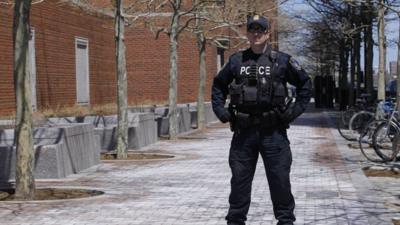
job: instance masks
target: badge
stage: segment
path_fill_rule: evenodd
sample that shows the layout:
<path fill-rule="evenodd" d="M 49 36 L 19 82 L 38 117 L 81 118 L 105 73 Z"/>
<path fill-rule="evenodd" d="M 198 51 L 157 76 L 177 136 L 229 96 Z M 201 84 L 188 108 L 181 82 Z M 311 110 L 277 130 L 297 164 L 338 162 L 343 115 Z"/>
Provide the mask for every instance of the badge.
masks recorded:
<path fill-rule="evenodd" d="M 300 65 L 297 60 L 296 60 L 292 57 L 291 57 L 289 62 L 293 68 L 299 71 L 303 69 L 301 67 Z"/>

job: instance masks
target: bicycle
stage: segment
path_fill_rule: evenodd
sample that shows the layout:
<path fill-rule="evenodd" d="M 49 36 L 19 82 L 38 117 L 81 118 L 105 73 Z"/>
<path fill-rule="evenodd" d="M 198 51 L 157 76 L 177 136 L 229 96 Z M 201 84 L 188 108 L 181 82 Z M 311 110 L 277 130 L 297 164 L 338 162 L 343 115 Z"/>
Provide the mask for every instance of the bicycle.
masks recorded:
<path fill-rule="evenodd" d="M 398 120 L 396 119 L 397 111 L 394 111 L 394 105 L 389 102 L 379 103 L 377 109 L 376 116 L 378 119 L 371 121 L 366 128 L 361 134 L 359 138 L 359 144 L 362 154 L 369 160 L 373 162 L 386 162 L 394 160 L 400 148 L 394 148 L 394 146 L 398 146 L 392 144 L 395 136 L 400 133 L 400 125 Z"/>
<path fill-rule="evenodd" d="M 374 133 L 372 138 L 373 144 L 374 149 L 377 155 L 381 158 L 383 162 L 387 162 L 395 160 L 400 148 L 397 147 L 397 143 L 393 143 L 396 136 L 399 136 L 400 130 L 400 123 L 397 119 L 398 111 L 393 111 L 389 119 L 382 121 L 376 129 Z"/>
<path fill-rule="evenodd" d="M 340 135 L 344 138 L 349 141 L 356 141 L 357 139 L 357 135 L 354 131 L 359 129 L 358 127 L 356 128 L 350 129 L 350 122 L 354 115 L 360 112 L 370 112 L 374 110 L 367 104 L 368 102 L 367 98 L 368 99 L 370 95 L 366 94 L 362 94 L 360 98 L 356 100 L 356 104 L 353 106 L 348 107 L 345 111 L 340 112 L 340 116 L 337 122 L 337 128 Z M 354 124 L 360 124 L 360 122 L 356 123 Z"/>

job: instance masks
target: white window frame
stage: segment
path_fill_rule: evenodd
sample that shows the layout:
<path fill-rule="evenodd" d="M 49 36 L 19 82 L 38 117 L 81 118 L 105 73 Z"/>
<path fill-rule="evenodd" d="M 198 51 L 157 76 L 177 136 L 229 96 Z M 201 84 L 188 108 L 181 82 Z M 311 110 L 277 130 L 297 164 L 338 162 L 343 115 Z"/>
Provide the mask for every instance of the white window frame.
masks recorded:
<path fill-rule="evenodd" d="M 30 73 L 29 74 L 29 80 L 31 92 L 31 101 L 32 109 L 33 111 L 37 111 L 37 71 L 36 64 L 35 35 L 35 31 L 34 27 L 30 27 L 30 35 L 28 47 L 28 51 L 29 57 L 28 56 L 29 69 Z"/>
<path fill-rule="evenodd" d="M 89 61 L 89 39 L 87 38 L 81 37 L 77 37 L 76 35 L 75 40 L 75 67 L 76 72 L 75 76 L 76 80 L 76 103 L 79 105 L 89 105 L 90 103 L 90 80 Z M 86 59 L 87 63 L 86 67 L 87 75 L 87 81 L 86 86 L 88 102 L 79 102 L 78 95 L 78 76 L 77 58 L 77 52 L 76 52 L 78 44 L 82 44 L 86 45 Z"/>

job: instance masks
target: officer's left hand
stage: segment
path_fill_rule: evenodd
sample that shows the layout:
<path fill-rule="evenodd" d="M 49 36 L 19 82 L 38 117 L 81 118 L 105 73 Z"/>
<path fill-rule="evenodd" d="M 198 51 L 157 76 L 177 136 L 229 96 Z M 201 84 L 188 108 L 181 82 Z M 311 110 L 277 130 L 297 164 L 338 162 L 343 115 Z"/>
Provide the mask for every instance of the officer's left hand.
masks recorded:
<path fill-rule="evenodd" d="M 226 109 L 225 108 L 219 116 L 220 121 L 223 123 L 225 123 L 231 121 L 232 117 L 231 113 Z"/>
<path fill-rule="evenodd" d="M 294 104 L 293 102 L 288 105 L 285 107 L 287 108 L 282 111 L 281 110 L 277 110 L 278 112 L 279 118 L 283 123 L 288 124 L 294 120 L 294 116 L 295 102 Z"/>

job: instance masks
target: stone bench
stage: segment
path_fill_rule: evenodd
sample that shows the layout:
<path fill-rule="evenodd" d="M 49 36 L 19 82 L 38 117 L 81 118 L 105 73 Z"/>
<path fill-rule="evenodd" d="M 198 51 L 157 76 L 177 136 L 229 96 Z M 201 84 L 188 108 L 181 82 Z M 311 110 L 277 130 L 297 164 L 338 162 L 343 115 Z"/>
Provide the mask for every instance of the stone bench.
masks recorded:
<path fill-rule="evenodd" d="M 76 123 L 78 122 L 92 124 L 94 127 L 95 135 L 98 136 L 99 141 L 102 151 L 112 151 L 116 149 L 117 143 L 117 126 L 118 122 L 117 115 L 111 115 L 109 116 L 87 116 L 83 118 L 66 117 L 64 118 L 53 118 L 49 119 L 50 123 L 54 124 L 65 123 L 65 122 L 72 123 Z M 156 127 L 156 123 L 154 113 L 151 113 L 128 113 L 128 149 L 138 149 L 156 142 L 158 140 Z"/>
<path fill-rule="evenodd" d="M 35 178 L 63 178 L 71 174 L 76 174 L 83 170 L 100 163 L 100 148 L 94 132 L 93 126 L 89 124 L 61 124 L 56 127 L 51 127 L 47 128 L 43 127 L 33 129 L 35 155 L 34 172 Z M 14 129 L 0 130 L 0 180 L 7 181 L 15 178 L 15 167 L 16 149 L 13 144 L 14 140 Z"/>
<path fill-rule="evenodd" d="M 204 107 L 205 113 L 205 120 L 206 124 L 207 124 L 218 121 L 218 119 L 214 113 L 212 109 L 212 106 L 210 102 L 206 102 Z M 190 103 L 189 105 L 189 109 L 191 117 L 191 124 L 192 128 L 197 128 L 197 103 Z"/>
<path fill-rule="evenodd" d="M 154 112 L 156 117 L 157 123 L 157 132 L 159 137 L 168 136 L 169 134 L 169 124 L 168 111 L 169 111 L 168 107 L 157 107 Z M 177 106 L 177 110 L 178 114 L 177 113 L 178 127 L 178 133 L 183 133 L 191 130 L 192 129 L 191 124 L 191 118 L 188 106 L 183 104 Z"/>

